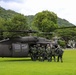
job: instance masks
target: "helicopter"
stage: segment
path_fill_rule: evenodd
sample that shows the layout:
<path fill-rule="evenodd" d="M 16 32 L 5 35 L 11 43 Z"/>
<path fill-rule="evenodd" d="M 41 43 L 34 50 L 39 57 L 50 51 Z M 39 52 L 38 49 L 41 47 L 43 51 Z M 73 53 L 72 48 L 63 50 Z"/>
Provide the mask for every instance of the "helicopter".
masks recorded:
<path fill-rule="evenodd" d="M 43 45 L 41 44 L 46 45 L 49 43 L 50 43 L 48 39 L 40 37 L 32 36 L 26 36 L 24 37 L 19 37 L 9 38 L 1 40 L 0 41 L 0 57 L 26 57 L 30 56 L 30 47 L 33 47 L 31 46 L 39 44 Z M 37 33 L 39 32 L 31 30 L 19 31 L 3 31 L 1 30 L 0 32 L 19 32 L 32 33 Z"/>

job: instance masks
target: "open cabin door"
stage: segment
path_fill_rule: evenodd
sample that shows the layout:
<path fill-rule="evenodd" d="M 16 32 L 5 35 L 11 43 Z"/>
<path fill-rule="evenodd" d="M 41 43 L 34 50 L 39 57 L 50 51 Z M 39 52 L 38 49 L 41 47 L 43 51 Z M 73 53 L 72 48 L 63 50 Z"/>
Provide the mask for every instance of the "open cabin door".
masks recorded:
<path fill-rule="evenodd" d="M 29 51 L 29 47 L 27 43 L 13 43 L 12 46 L 12 56 L 15 57 L 23 57 L 28 56 Z"/>

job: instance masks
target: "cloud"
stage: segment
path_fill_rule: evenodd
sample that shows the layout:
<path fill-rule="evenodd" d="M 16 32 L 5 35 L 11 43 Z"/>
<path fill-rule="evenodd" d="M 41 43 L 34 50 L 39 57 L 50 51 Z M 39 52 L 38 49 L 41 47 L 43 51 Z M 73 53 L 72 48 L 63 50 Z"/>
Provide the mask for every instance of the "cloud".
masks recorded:
<path fill-rule="evenodd" d="M 6 1 L 8 2 L 3 2 L 6 0 L 1 0 L 0 2 L 0 6 L 6 9 L 10 9 L 15 11 L 18 12 L 20 11 L 18 10 L 21 10 L 22 3 L 17 2 L 17 0 L 15 3 L 15 0 L 11 2 L 11 0 Z"/>
<path fill-rule="evenodd" d="M 0 0 L 0 1 L 7 2 L 22 2 L 22 0 Z"/>
<path fill-rule="evenodd" d="M 76 1 L 74 0 L 0 0 L 0 6 L 4 7 L 6 9 L 11 9 L 17 12 L 21 13 L 25 15 L 35 15 L 35 14 L 44 10 L 47 10 L 55 12 L 58 16 L 58 17 L 63 18 L 74 24 L 76 24 L 76 20 L 75 22 L 76 18 L 75 15 L 76 17 L 76 10 L 75 12 L 76 4 L 75 5 Z"/>

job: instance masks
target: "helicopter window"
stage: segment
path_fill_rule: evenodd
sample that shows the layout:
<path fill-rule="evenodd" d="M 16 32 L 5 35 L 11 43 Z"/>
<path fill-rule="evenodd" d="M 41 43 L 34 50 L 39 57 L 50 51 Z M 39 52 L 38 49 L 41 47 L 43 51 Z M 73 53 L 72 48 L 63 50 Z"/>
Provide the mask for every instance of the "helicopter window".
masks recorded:
<path fill-rule="evenodd" d="M 19 44 L 13 44 L 13 48 L 15 52 L 20 52 L 21 50 L 21 45 Z"/>
<path fill-rule="evenodd" d="M 22 46 L 22 52 L 26 52 L 26 51 L 28 48 L 28 44 L 22 44 L 21 48 Z"/>
<path fill-rule="evenodd" d="M 18 44 L 17 44 L 14 46 L 16 47 L 14 48 L 19 50 L 20 49 L 20 45 Z"/>

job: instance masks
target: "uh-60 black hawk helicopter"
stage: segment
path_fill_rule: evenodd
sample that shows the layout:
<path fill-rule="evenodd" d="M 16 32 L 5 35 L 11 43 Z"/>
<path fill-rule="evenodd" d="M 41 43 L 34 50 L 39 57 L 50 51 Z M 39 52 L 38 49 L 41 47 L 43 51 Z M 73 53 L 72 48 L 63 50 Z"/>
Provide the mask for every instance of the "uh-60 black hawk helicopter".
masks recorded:
<path fill-rule="evenodd" d="M 44 44 L 45 44 L 45 45 L 50 43 L 48 39 L 34 36 L 26 36 L 24 37 L 17 37 L 9 38 L 1 40 L 0 41 L 0 57 L 29 57 L 27 56 L 31 57 L 30 54 L 31 50 L 30 52 L 30 48 L 34 46 L 34 45 L 41 44 L 39 45 Z M 31 30 L 26 30 L 22 31 L 24 30 L 14 31 L 8 31 L 2 30 L 0 31 L 1 33 L 6 32 L 18 32 L 31 33 L 39 33 L 37 31 Z"/>
<path fill-rule="evenodd" d="M 45 49 L 47 45 L 47 44 L 51 44 L 50 40 L 49 40 L 45 38 L 32 36 L 26 36 L 24 37 L 17 37 L 4 39 L 0 40 L 0 57 L 31 57 L 31 59 L 36 59 L 34 58 L 36 57 L 32 58 L 31 53 L 31 48 L 35 46 L 36 49 L 36 46 L 40 45 L 44 45 Z M 23 30 L 25 31 L 21 30 L 15 31 L 10 31 L 0 30 L 1 34 L 4 32 L 18 32 L 31 33 L 39 33 L 37 31 L 31 30 Z M 74 27 L 68 27 L 56 28 L 58 29 L 71 28 L 75 28 L 76 26 L 72 26 Z"/>

